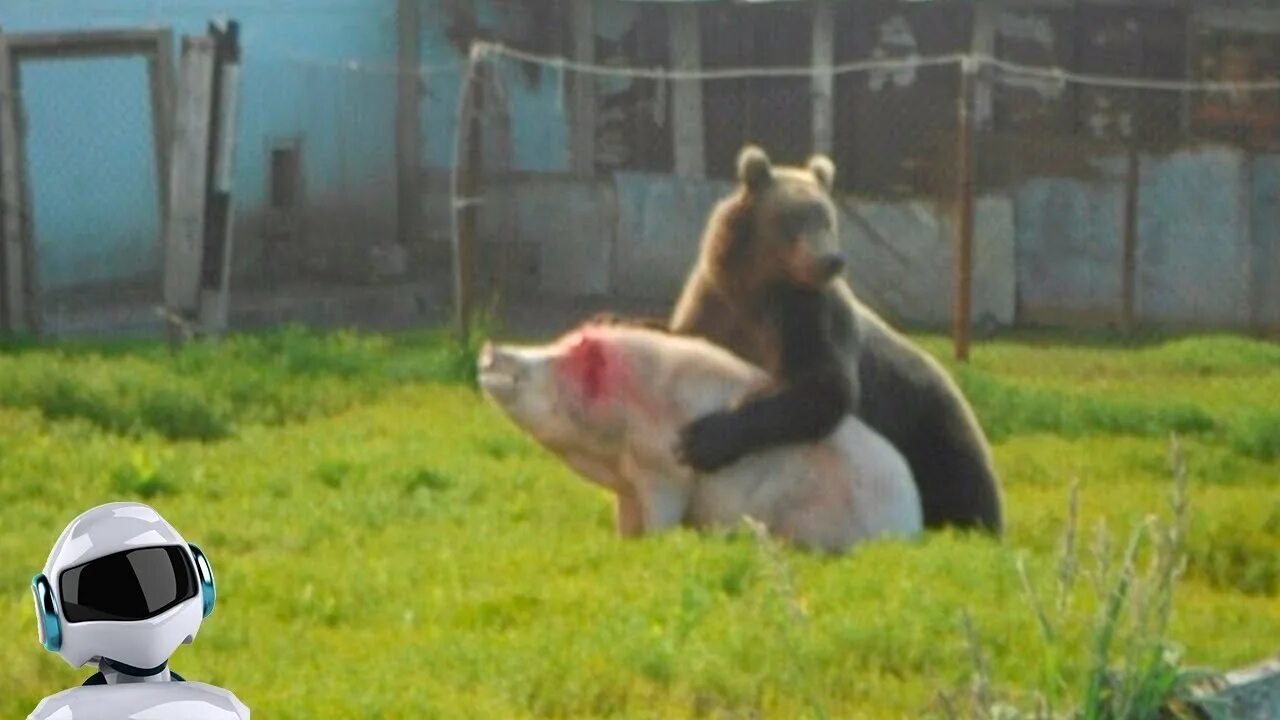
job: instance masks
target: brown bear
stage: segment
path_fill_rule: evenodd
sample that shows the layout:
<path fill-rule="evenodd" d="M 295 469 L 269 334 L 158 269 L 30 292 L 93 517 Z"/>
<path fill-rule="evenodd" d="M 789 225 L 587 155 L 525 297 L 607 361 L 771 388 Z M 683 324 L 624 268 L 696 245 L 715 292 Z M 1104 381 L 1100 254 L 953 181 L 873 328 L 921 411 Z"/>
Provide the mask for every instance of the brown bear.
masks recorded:
<path fill-rule="evenodd" d="M 850 411 L 884 436 L 905 455 L 920 493 L 926 527 L 979 528 L 998 535 L 1003 531 L 1000 493 L 985 435 L 966 401 L 943 367 L 859 301 L 843 278 L 836 209 L 831 196 L 836 167 L 826 156 L 814 155 L 804 167 L 775 167 L 762 149 L 746 145 L 738 157 L 738 188 L 713 209 L 703 236 L 700 254 L 670 320 L 669 331 L 707 338 L 768 371 L 776 384 L 753 398 L 695 420 L 682 432 L 679 452 L 696 470 L 709 471 L 771 446 L 822 439 Z"/>
<path fill-rule="evenodd" d="M 906 461 L 890 443 L 850 414 L 823 441 L 769 449 L 714 472 L 701 474 L 681 462 L 672 451 L 678 431 L 692 419 L 725 406 L 772 383 L 767 373 L 704 339 L 673 335 L 660 330 L 586 325 L 544 346 L 484 345 L 477 362 L 478 379 L 484 395 L 518 425 L 590 481 L 615 494 L 617 530 L 624 536 L 651 534 L 681 525 L 708 528 L 736 524 L 744 515 L 756 519 L 772 533 L 809 548 L 841 553 L 861 541 L 885 535 L 912 537 L 922 530 L 921 504 Z"/>

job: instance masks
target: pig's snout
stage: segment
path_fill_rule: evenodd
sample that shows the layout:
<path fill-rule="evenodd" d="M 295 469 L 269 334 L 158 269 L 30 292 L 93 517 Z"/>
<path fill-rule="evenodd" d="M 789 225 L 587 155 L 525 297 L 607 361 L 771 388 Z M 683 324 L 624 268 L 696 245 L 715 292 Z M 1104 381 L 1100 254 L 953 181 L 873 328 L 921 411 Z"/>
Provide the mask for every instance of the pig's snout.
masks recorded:
<path fill-rule="evenodd" d="M 518 360 L 508 352 L 486 340 L 483 345 L 477 359 L 478 380 L 482 389 L 495 398 L 508 398 L 515 392 L 518 380 L 520 368 Z"/>

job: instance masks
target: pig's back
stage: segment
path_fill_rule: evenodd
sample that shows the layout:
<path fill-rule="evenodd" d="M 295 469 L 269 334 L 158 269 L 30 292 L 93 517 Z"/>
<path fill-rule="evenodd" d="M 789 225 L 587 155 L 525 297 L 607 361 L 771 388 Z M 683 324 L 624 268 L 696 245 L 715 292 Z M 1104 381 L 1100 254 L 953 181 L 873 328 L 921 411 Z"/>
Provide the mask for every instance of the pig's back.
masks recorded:
<path fill-rule="evenodd" d="M 922 507 L 917 487 L 906 459 L 886 438 L 855 416 L 849 416 L 824 443 L 841 456 L 852 489 L 855 521 L 870 535 L 888 534 L 915 535 L 922 531 L 923 523 Z"/>
<path fill-rule="evenodd" d="M 914 536 L 922 530 L 922 513 L 918 494 L 907 463 L 895 446 L 852 415 L 822 442 L 789 445 L 755 453 L 715 473 L 700 476 L 691 499 L 689 523 L 700 526 L 735 524 L 744 515 L 760 520 L 778 534 L 810 546 L 840 553 L 856 542 L 883 535 Z"/>

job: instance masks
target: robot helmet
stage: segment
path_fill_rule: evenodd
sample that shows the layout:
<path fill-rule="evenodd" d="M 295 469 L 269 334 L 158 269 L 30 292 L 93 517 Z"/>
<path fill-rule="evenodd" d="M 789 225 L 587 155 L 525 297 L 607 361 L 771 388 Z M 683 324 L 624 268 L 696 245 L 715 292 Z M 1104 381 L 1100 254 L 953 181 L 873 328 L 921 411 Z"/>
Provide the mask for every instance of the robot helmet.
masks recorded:
<path fill-rule="evenodd" d="M 209 562 L 197 547 L 186 543 L 176 529 L 149 506 L 131 502 L 116 502 L 95 507 L 81 514 L 65 528 L 52 549 L 42 573 L 32 579 L 39 638 L 46 649 L 57 653 L 75 669 L 95 660 L 107 660 L 137 676 L 161 671 L 179 645 L 193 641 L 202 620 L 212 611 L 215 595 L 213 576 Z"/>

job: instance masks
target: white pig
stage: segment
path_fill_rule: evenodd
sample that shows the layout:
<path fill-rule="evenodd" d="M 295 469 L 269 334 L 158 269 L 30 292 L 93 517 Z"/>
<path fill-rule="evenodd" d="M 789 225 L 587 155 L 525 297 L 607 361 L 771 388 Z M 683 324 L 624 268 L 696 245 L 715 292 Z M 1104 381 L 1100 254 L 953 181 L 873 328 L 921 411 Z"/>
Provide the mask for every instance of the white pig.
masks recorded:
<path fill-rule="evenodd" d="M 883 535 L 913 537 L 923 530 L 920 499 L 905 459 L 887 440 L 851 415 L 823 441 L 785 446 L 750 455 L 712 474 L 699 474 L 680 462 L 675 453 L 677 433 L 689 421 L 725 407 L 767 387 L 771 380 L 763 370 L 704 340 L 637 327 L 586 324 L 544 347 L 485 344 L 477 361 L 482 392 L 514 422 L 587 479 L 610 490 L 616 497 L 616 526 L 622 536 L 638 536 L 682 525 L 699 528 L 733 525 L 749 515 L 772 533 L 802 546 L 839 553 L 861 540 Z"/>

